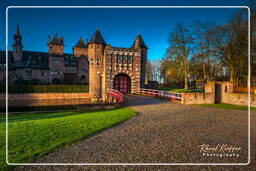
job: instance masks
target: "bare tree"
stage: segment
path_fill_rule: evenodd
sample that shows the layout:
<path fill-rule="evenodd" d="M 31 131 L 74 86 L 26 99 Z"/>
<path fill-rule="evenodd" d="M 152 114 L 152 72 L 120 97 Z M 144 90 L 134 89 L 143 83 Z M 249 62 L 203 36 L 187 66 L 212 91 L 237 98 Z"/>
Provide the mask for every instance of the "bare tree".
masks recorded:
<path fill-rule="evenodd" d="M 175 59 L 173 60 L 177 62 L 181 61 L 178 59 L 182 59 L 182 65 L 184 73 L 184 89 L 188 89 L 188 67 L 187 63 L 188 57 L 189 57 L 192 50 L 193 39 L 191 35 L 191 33 L 182 23 L 178 23 L 175 28 L 174 31 L 170 32 L 169 39 L 169 45 L 170 43 L 169 49 L 171 50 L 169 54 L 171 59 L 172 58 Z"/>

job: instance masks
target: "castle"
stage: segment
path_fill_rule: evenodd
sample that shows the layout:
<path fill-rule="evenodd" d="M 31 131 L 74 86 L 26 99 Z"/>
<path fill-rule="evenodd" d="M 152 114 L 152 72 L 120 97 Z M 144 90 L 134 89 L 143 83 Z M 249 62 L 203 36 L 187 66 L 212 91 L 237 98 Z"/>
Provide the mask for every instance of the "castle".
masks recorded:
<path fill-rule="evenodd" d="M 113 47 L 105 42 L 98 28 L 88 43 L 88 41 L 84 42 L 81 38 L 73 48 L 73 54 L 64 53 L 64 39 L 55 35 L 52 39 L 48 36 L 48 52 L 23 51 L 22 38 L 18 26 L 14 36 L 13 51 L 8 53 L 8 67 L 9 71 L 8 76 L 9 84 L 19 80 L 35 80 L 39 81 L 43 84 L 85 84 L 89 82 L 89 91 L 92 101 L 106 101 L 106 89 L 115 89 L 125 94 L 128 93 L 137 93 L 141 87 L 144 87 L 145 83 L 145 70 L 147 59 L 147 47 L 139 33 L 131 47 L 127 48 Z M 4 81 L 5 77 L 3 70 L 5 67 L 5 53 L 3 50 L 0 54 L 0 81 Z"/>

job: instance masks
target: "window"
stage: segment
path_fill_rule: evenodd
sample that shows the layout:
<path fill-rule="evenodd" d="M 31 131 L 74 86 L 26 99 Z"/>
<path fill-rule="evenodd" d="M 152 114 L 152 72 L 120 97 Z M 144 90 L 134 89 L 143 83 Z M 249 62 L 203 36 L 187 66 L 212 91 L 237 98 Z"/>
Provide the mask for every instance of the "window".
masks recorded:
<path fill-rule="evenodd" d="M 54 59 L 56 60 L 53 60 L 53 64 L 59 64 L 60 63 L 58 59 Z"/>
<path fill-rule="evenodd" d="M 32 70 L 26 70 L 25 72 L 27 77 L 31 77 L 32 75 Z"/>
<path fill-rule="evenodd" d="M 117 55 L 117 64 L 120 64 L 121 62 L 121 56 L 119 55 Z"/>
<path fill-rule="evenodd" d="M 87 70 L 85 69 L 81 69 L 81 71 L 87 73 Z"/>
<path fill-rule="evenodd" d="M 96 64 L 98 67 L 100 63 L 100 59 L 97 58 L 97 62 Z"/>
<path fill-rule="evenodd" d="M 122 55 L 122 64 L 126 63 L 125 62 L 125 57 L 126 56 Z"/>
<path fill-rule="evenodd" d="M 41 70 L 41 74 L 40 72 L 41 76 L 45 76 L 46 74 L 46 72 L 42 71 Z"/>
<path fill-rule="evenodd" d="M 127 63 L 130 64 L 131 64 L 131 56 L 128 55 L 127 58 Z"/>

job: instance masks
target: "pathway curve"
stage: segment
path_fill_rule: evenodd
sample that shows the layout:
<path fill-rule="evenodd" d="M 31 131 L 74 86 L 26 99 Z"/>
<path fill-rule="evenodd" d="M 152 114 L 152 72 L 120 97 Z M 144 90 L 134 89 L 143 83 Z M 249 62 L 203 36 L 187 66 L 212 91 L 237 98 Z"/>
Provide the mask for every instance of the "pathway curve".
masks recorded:
<path fill-rule="evenodd" d="M 130 95 L 125 97 L 126 105 L 138 112 L 138 115 L 120 124 L 99 133 L 93 136 L 64 149 L 52 153 L 36 161 L 42 163 L 194 163 L 217 162 L 242 162 L 246 163 L 248 159 L 247 156 L 247 122 L 247 111 L 221 109 L 198 106 L 176 104 L 159 99 L 140 96 Z M 158 169 L 163 170 L 172 168 L 173 169 L 178 168 L 173 166 L 27 166 L 25 167 L 17 167 L 16 170 L 83 170 L 87 169 L 100 170 L 105 170 L 109 169 L 114 170 L 125 170 L 129 169 L 138 170 L 145 170 Z M 202 144 L 208 144 L 212 146 L 219 144 L 225 144 L 238 146 L 242 148 L 238 157 L 204 157 L 198 146 Z M 255 161 L 255 145 L 256 135 L 254 126 L 251 133 L 252 143 L 251 152 L 253 155 L 251 159 L 254 162 L 248 166 L 234 166 L 233 169 L 237 170 L 252 169 L 256 170 Z M 194 170 L 199 170 L 199 168 L 203 168 L 207 170 L 215 170 L 220 168 L 215 166 L 193 166 Z M 252 113 L 251 122 L 255 123 L 256 113 Z M 221 166 L 223 170 L 230 170 L 231 166 Z M 189 168 L 186 166 L 179 166 L 184 170 Z"/>

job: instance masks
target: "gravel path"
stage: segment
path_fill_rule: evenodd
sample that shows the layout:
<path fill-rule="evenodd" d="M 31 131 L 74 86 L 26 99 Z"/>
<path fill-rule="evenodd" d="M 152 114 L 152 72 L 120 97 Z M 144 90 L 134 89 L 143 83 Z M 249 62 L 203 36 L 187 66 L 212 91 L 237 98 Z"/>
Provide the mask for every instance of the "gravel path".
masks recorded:
<path fill-rule="evenodd" d="M 122 123 L 66 148 L 50 154 L 36 161 L 40 163 L 201 163 L 212 162 L 245 163 L 248 161 L 247 140 L 247 128 L 248 124 L 247 111 L 220 109 L 197 106 L 187 106 L 173 103 L 154 98 L 130 95 L 125 98 L 126 105 L 138 112 L 138 115 Z M 252 156 L 250 165 L 244 166 L 175 166 L 35 166 L 17 167 L 16 170 L 111 170 L 174 170 L 178 169 L 189 170 L 256 170 L 255 159 L 256 150 L 255 141 L 256 140 L 255 125 L 252 126 L 251 133 L 251 152 Z M 198 146 L 204 144 L 208 144 L 212 147 L 218 144 L 226 144 L 242 148 L 239 152 L 239 157 L 209 157 L 203 156 Z M 251 112 L 251 123 L 255 123 L 256 117 L 256 112 Z"/>

